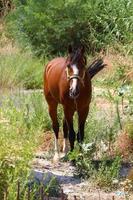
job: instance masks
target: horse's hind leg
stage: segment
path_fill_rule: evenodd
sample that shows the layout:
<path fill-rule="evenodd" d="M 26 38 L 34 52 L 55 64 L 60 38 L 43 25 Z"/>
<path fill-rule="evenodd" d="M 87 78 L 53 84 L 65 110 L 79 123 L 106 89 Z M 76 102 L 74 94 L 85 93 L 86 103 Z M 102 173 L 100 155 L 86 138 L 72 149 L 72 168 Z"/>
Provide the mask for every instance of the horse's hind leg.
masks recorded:
<path fill-rule="evenodd" d="M 82 143 L 84 139 L 84 128 L 86 120 L 89 110 L 89 106 L 86 106 L 85 108 L 78 111 L 78 130 L 77 139 L 79 143 Z"/>
<path fill-rule="evenodd" d="M 64 106 L 64 113 L 68 128 L 69 134 L 69 139 L 71 150 L 75 149 L 74 148 L 75 136 L 75 134 L 73 126 L 73 118 L 74 110 L 73 109 L 69 109 L 68 111 L 68 106 Z"/>
<path fill-rule="evenodd" d="M 55 134 L 55 154 L 53 159 L 56 163 L 59 159 L 59 154 L 58 139 L 59 129 L 59 125 L 57 117 L 57 105 L 58 105 L 54 100 L 50 100 L 49 102 L 48 100 L 49 112 L 52 122 L 52 126 Z"/>

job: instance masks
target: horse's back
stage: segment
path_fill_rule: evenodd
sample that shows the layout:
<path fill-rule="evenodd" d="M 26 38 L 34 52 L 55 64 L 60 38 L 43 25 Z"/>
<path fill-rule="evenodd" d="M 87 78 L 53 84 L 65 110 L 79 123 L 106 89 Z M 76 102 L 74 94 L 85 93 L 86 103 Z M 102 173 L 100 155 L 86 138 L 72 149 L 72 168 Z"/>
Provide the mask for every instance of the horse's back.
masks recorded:
<path fill-rule="evenodd" d="M 66 63 L 66 59 L 62 57 L 57 57 L 59 58 L 56 58 L 50 61 L 46 66 L 44 74 L 44 91 L 46 99 L 49 97 L 47 96 L 51 96 L 53 97 L 59 101 L 59 93 L 60 93 L 59 89 L 59 85 L 62 74 L 64 72 Z"/>
<path fill-rule="evenodd" d="M 63 68 L 64 70 L 66 60 L 64 59 L 66 58 L 60 57 L 58 58 L 56 58 L 52 60 L 46 65 L 45 72 L 45 78 L 47 79 L 48 77 L 48 79 L 52 76 L 56 75 L 57 78 L 61 72 L 62 73 Z"/>

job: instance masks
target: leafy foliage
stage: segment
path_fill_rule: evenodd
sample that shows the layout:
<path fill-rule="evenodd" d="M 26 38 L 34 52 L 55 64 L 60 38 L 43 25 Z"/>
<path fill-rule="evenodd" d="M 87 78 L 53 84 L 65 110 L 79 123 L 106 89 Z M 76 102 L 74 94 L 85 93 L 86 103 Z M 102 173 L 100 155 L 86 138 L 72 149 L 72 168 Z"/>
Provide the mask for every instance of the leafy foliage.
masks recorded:
<path fill-rule="evenodd" d="M 22 39 L 31 44 L 33 48 L 37 55 L 46 55 L 57 54 L 66 52 L 66 49 L 69 43 L 73 43 L 76 44 L 81 42 L 87 45 L 89 52 L 94 52 L 106 48 L 106 46 L 118 41 L 124 44 L 128 44 L 132 43 L 133 35 L 133 20 L 132 16 L 133 8 L 133 1 L 129 0 L 111 0 L 113 1 L 105 0 L 88 0 L 90 1 L 82 0 L 59 0 L 51 1 L 53 0 L 45 1 L 41 0 L 37 1 L 35 0 L 31 0 L 23 1 L 15 0 L 16 8 L 8 18 L 8 28 L 13 35 L 20 41 Z M 129 50 L 132 51 L 132 48 Z"/>

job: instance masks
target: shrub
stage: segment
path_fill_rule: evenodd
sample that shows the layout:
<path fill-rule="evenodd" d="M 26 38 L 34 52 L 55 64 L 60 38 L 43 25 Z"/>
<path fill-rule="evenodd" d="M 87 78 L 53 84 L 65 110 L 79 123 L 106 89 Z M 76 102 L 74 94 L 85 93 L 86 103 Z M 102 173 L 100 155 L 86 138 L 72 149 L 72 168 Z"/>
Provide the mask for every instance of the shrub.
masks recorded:
<path fill-rule="evenodd" d="M 127 45 L 131 43 L 133 38 L 133 22 L 132 20 L 133 2 L 128 0 L 122 0 L 104 1 L 100 0 L 92 1 L 94 0 L 86 1 L 76 0 L 68 1 L 70 0 L 64 1 L 60 0 L 38 1 L 33 0 L 27 1 L 21 1 L 15 0 L 16 9 L 11 14 L 8 19 L 8 29 L 11 34 L 15 36 L 19 41 L 23 39 L 30 44 L 31 44 L 36 54 L 45 56 L 46 55 L 57 54 L 66 52 L 66 49 L 69 43 L 77 44 L 77 42 L 81 42 L 87 44 L 89 52 L 94 52 L 106 48 L 107 45 L 111 45 L 115 42 L 119 42 Z M 132 48 L 129 50 L 132 51 Z"/>

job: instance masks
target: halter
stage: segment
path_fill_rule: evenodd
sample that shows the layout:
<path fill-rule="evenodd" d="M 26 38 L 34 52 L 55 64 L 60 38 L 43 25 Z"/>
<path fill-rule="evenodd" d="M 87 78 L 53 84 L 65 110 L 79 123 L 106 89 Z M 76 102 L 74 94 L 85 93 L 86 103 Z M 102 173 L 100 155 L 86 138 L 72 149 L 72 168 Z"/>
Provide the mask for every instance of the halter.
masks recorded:
<path fill-rule="evenodd" d="M 67 80 L 69 81 L 75 78 L 79 80 L 82 84 L 84 87 L 84 81 L 85 73 L 85 69 L 83 72 L 83 76 L 82 77 L 78 76 L 80 75 L 74 74 L 71 76 L 70 76 L 68 71 L 68 67 L 66 67 Z M 78 58 L 79 51 L 80 50 L 76 51 L 76 52 L 73 58 L 72 59 L 72 63 L 75 59 L 76 61 L 77 56 Z M 86 65 L 86 60 L 84 57 L 84 61 Z M 67 63 L 68 59 L 67 57 L 66 61 Z"/>
<path fill-rule="evenodd" d="M 66 69 L 67 80 L 69 81 L 75 78 L 79 80 L 82 84 L 84 87 L 84 81 L 85 73 L 85 69 L 83 72 L 83 76 L 82 77 L 78 76 L 80 75 L 74 74 L 71 76 L 70 77 L 68 70 L 68 66 Z"/>

